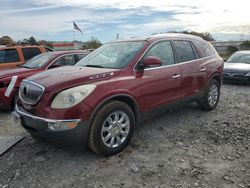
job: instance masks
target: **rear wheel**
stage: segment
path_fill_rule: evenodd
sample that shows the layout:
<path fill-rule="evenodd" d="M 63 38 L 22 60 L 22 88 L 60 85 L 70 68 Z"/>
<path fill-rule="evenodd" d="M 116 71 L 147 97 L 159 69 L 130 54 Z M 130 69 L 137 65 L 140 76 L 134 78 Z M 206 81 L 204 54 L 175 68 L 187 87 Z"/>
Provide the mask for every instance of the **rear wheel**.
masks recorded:
<path fill-rule="evenodd" d="M 106 156 L 115 154 L 123 150 L 128 144 L 132 136 L 135 124 L 135 118 L 133 112 L 128 105 L 119 101 L 112 101 L 108 103 L 97 112 L 92 123 L 89 138 L 88 145 L 91 150 L 100 155 L 104 155 Z"/>
<path fill-rule="evenodd" d="M 217 105 L 219 100 L 220 94 L 220 85 L 217 80 L 213 79 L 212 79 L 209 84 L 209 87 L 207 92 L 203 98 L 199 101 L 199 106 L 200 104 L 201 109 L 206 110 L 213 110 Z"/>

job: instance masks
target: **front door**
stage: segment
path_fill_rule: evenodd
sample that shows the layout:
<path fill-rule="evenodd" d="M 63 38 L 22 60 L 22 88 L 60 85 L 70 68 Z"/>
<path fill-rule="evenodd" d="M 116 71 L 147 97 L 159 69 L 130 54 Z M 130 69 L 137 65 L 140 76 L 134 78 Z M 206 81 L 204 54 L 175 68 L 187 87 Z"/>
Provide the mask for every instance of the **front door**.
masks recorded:
<path fill-rule="evenodd" d="M 141 64 L 145 58 L 149 56 L 154 56 L 160 58 L 162 62 L 162 65 L 158 67 L 146 67 L 141 75 L 140 80 L 140 86 L 137 90 L 140 94 L 137 99 L 141 105 L 141 110 L 144 111 L 150 110 L 175 101 L 180 98 L 184 95 L 183 91 L 181 87 L 181 73 L 179 65 L 174 63 L 175 61 L 172 46 L 170 41 L 163 41 L 155 44 L 148 50 L 142 59 Z"/>

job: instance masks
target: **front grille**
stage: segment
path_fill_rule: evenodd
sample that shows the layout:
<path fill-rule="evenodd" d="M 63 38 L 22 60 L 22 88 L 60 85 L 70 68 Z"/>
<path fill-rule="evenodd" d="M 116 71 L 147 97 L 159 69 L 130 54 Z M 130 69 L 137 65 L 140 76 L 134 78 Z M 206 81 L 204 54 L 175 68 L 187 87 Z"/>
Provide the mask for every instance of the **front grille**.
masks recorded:
<path fill-rule="evenodd" d="M 224 75 L 227 76 L 233 76 L 231 77 L 237 76 L 235 77 L 240 76 L 244 76 L 244 73 L 236 73 L 224 72 Z"/>
<path fill-rule="evenodd" d="M 23 80 L 20 86 L 19 92 L 19 96 L 23 103 L 30 105 L 36 105 L 42 96 L 44 92 L 45 88 L 42 86 L 33 82 L 27 80 Z"/>

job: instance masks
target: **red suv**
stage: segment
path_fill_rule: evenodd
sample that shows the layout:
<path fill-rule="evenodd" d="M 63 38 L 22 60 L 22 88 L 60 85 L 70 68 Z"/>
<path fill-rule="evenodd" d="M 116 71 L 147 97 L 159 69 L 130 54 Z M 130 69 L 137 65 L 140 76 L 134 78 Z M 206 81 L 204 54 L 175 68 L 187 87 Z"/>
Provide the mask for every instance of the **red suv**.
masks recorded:
<path fill-rule="evenodd" d="M 65 144 L 78 145 L 87 143 L 90 149 L 101 155 L 111 155 L 119 152 L 126 147 L 132 136 L 134 129 L 138 122 L 173 105 L 183 102 L 198 102 L 201 108 L 205 110 L 211 110 L 215 108 L 219 100 L 223 66 L 223 61 L 209 43 L 196 36 L 176 34 L 168 34 L 142 38 L 136 38 L 108 43 L 99 48 L 79 61 L 76 66 L 60 68 L 32 76 L 21 83 L 19 94 L 20 99 L 17 103 L 13 116 L 32 136 L 45 138 L 54 142 L 59 142 Z"/>
<path fill-rule="evenodd" d="M 0 69 L 0 110 L 4 110 L 9 109 L 15 105 L 16 98 L 18 97 L 18 91 L 21 81 L 27 77 L 43 71 L 57 67 L 65 66 L 74 65 L 81 59 L 89 53 L 89 51 L 79 50 L 77 51 L 67 51 L 49 52 L 38 55 L 29 60 L 24 64 L 17 67 L 12 68 Z"/>

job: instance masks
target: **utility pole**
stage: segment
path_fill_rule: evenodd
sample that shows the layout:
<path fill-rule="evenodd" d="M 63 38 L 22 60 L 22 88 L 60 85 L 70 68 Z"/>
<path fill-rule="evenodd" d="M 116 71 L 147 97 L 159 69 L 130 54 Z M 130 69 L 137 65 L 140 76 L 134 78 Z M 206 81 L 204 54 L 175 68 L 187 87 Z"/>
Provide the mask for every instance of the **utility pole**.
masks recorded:
<path fill-rule="evenodd" d="M 119 39 L 120 34 L 116 34 L 116 39 Z"/>

